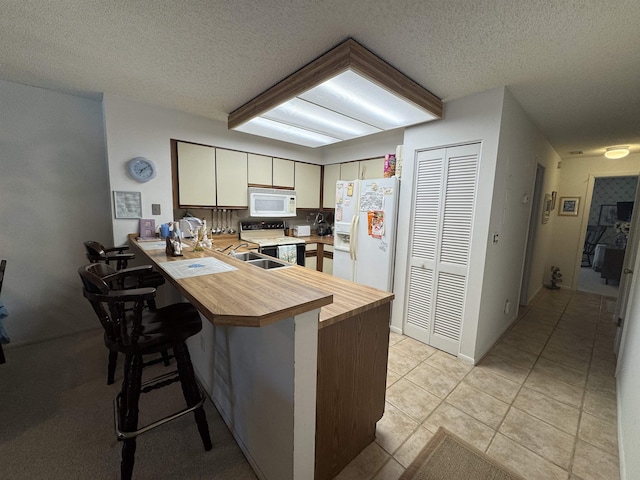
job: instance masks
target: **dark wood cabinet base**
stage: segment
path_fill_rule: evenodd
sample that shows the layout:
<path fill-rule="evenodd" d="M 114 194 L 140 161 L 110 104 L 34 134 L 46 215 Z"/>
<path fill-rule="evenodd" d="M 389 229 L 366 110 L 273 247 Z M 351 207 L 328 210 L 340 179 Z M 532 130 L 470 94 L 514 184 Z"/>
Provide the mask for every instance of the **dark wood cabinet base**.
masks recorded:
<path fill-rule="evenodd" d="M 384 414 L 389 337 L 390 302 L 319 330 L 317 392 L 315 480 L 328 480 L 333 478 L 375 439 L 376 423 Z"/>

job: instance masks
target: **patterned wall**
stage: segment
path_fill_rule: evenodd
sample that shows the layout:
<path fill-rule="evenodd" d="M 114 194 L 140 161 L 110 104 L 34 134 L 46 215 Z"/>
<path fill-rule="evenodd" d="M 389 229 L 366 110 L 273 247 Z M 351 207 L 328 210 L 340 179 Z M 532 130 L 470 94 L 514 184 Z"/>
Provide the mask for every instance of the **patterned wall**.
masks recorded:
<path fill-rule="evenodd" d="M 598 225 L 602 205 L 615 205 L 619 201 L 634 201 L 638 176 L 630 176 L 628 177 L 603 177 L 595 179 L 591 207 L 589 215 L 589 225 Z M 613 244 L 616 234 L 614 227 L 608 227 L 599 243 Z"/>

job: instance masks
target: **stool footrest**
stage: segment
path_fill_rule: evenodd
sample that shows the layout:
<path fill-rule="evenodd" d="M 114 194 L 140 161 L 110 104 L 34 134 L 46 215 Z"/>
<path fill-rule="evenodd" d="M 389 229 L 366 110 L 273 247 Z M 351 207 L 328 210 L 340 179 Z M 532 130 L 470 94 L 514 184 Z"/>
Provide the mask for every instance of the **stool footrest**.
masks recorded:
<path fill-rule="evenodd" d="M 205 403 L 206 395 L 199 381 L 196 378 L 196 385 L 199 391 L 200 397 L 199 401 L 191 407 L 188 407 L 149 424 L 134 431 L 122 431 L 120 427 L 121 422 L 120 413 L 121 392 L 117 394 L 114 400 L 114 414 L 115 432 L 118 440 L 125 440 L 137 437 L 139 435 L 200 408 Z M 166 374 L 164 374 L 142 383 L 141 393 L 146 393 L 178 381 L 177 370 Z"/>

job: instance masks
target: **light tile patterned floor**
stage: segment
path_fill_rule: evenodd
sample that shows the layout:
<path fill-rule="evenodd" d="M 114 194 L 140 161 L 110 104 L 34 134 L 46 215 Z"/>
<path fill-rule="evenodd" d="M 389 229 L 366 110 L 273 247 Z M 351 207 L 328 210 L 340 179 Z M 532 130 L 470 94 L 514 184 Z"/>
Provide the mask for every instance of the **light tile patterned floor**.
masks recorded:
<path fill-rule="evenodd" d="M 474 367 L 408 337 L 391 334 L 387 381 L 386 412 L 377 424 L 377 439 L 337 476 L 337 480 L 396 480 L 441 425 L 445 427 L 530 480 L 615 480 L 619 478 L 616 420 L 615 359 L 612 352 L 615 329 L 607 304 L 611 298 L 589 293 L 544 290 L 521 315 L 513 327 L 478 365 Z"/>

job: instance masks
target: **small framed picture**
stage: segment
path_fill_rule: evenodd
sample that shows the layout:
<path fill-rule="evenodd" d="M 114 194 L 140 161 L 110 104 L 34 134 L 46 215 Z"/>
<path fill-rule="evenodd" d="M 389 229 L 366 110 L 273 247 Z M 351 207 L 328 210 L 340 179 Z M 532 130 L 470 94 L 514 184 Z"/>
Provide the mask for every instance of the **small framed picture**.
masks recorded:
<path fill-rule="evenodd" d="M 617 220 L 617 205 L 601 205 L 599 218 L 598 225 L 601 226 L 614 226 Z"/>
<path fill-rule="evenodd" d="M 113 191 L 114 201 L 114 210 L 115 218 L 120 219 L 138 219 L 142 217 L 141 192 Z"/>
<path fill-rule="evenodd" d="M 550 213 L 552 209 L 552 195 L 548 194 L 545 194 L 544 203 L 544 207 L 542 219 L 542 224 L 544 224 L 548 223 L 550 215 Z"/>
<path fill-rule="evenodd" d="M 559 204 L 559 208 L 558 215 L 567 216 L 578 216 L 580 197 L 560 197 Z"/>

